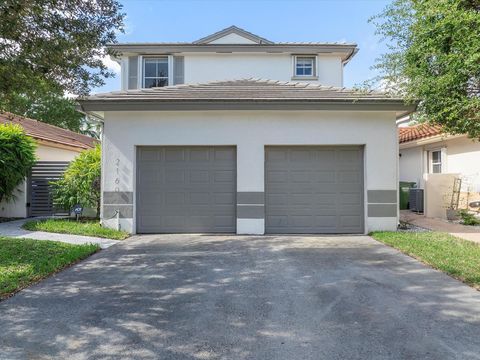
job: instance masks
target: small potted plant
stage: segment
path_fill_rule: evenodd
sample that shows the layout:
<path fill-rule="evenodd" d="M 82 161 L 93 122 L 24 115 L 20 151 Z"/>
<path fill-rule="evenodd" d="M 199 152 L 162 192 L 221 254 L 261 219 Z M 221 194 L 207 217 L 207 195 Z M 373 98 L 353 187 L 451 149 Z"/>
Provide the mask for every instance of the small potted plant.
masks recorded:
<path fill-rule="evenodd" d="M 446 209 L 446 214 L 447 220 L 451 221 L 455 221 L 460 219 L 460 214 L 458 209 L 452 208 L 450 207 Z"/>

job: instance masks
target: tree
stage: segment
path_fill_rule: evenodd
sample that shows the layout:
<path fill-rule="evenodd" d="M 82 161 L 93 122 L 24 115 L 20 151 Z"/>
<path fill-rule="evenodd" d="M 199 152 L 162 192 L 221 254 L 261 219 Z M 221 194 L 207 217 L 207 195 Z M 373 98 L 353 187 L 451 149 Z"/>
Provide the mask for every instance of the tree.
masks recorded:
<path fill-rule="evenodd" d="M 32 138 L 26 135 L 22 127 L 15 124 L 0 124 L 0 202 L 3 200 L 8 201 L 15 200 L 15 190 L 24 180 L 30 171 L 36 160 L 35 153 L 36 145 Z"/>
<path fill-rule="evenodd" d="M 419 109 L 419 117 L 442 126 L 450 133 L 466 133 L 473 138 L 480 138 L 480 2 L 476 0 L 395 0 L 381 12 L 370 20 L 377 26 L 377 33 L 389 41 L 389 52 L 380 58 L 374 68 L 380 71 L 380 76 L 374 80 L 381 80 L 390 92 L 404 96 L 409 101 L 420 100 Z"/>
<path fill-rule="evenodd" d="M 52 93 L 42 94 L 36 93 L 29 96 L 13 94 L 9 97 L 8 103 L 4 103 L 4 110 L 19 115 L 27 117 L 79 133 L 84 133 L 86 129 L 84 115 L 76 110 L 76 103 L 74 99 L 66 98 L 59 94 Z"/>
<path fill-rule="evenodd" d="M 116 33 L 123 30 L 124 14 L 120 12 L 122 7 L 116 0 L 2 0 L 0 6 L 0 110 L 16 96 L 20 95 L 35 99 L 35 93 L 45 94 L 49 93 L 58 94 L 71 93 L 79 95 L 87 95 L 91 87 L 103 85 L 104 79 L 113 75 L 101 61 L 108 53 L 105 46 L 116 41 Z"/>
<path fill-rule="evenodd" d="M 60 179 L 52 183 L 53 187 L 53 195 L 54 203 L 66 209 L 71 209 L 74 205 L 79 204 L 85 207 L 94 207 L 97 211 L 97 217 L 99 217 L 100 211 L 100 188 L 101 166 L 101 149 L 99 144 L 93 149 L 85 150 L 72 161 Z"/>

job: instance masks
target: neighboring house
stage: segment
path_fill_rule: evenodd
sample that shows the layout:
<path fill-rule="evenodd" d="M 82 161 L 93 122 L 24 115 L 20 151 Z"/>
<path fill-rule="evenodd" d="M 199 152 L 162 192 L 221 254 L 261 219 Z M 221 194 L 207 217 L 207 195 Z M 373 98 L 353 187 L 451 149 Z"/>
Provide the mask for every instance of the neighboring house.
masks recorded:
<path fill-rule="evenodd" d="M 27 134 L 34 139 L 37 145 L 36 152 L 37 162 L 27 180 L 19 186 L 16 192 L 16 200 L 8 203 L 4 202 L 0 203 L 0 217 L 22 217 L 44 215 L 51 215 L 54 211 L 52 204 L 48 182 L 57 178 L 61 175 L 68 164 L 73 159 L 82 151 L 94 147 L 97 141 L 93 138 L 38 121 L 3 111 L 0 115 L 0 123 L 13 123 L 22 126 Z"/>
<path fill-rule="evenodd" d="M 461 206 L 466 207 L 467 202 L 479 199 L 480 185 L 480 143 L 469 138 L 465 135 L 450 135 L 442 131 L 441 126 L 425 124 L 419 124 L 412 126 L 399 127 L 399 181 L 415 182 L 417 187 L 423 189 L 427 192 L 429 179 L 436 181 L 435 186 L 435 196 L 424 194 L 429 200 L 426 204 L 426 214 L 437 217 L 445 217 L 445 207 L 448 207 L 451 200 L 451 193 L 453 189 L 453 176 L 462 179 L 462 184 L 460 200 Z M 437 181 L 445 182 L 444 193 L 439 194 L 439 187 L 444 186 Z M 437 174 L 444 174 L 438 177 Z"/>
<path fill-rule="evenodd" d="M 358 50 L 355 44 L 320 43 L 275 43 L 235 27 L 231 27 L 191 43 L 121 44 L 111 45 L 122 68 L 122 91 L 94 95 L 80 101 L 82 110 L 104 122 L 102 192 L 102 217 L 106 225 L 140 233 L 183 232 L 229 232 L 243 234 L 284 233 L 364 233 L 374 230 L 395 230 L 398 222 L 397 196 L 398 182 L 397 172 L 398 164 L 396 119 L 413 111 L 415 106 L 405 106 L 403 101 L 377 92 L 360 92 L 343 88 L 343 68 Z"/>

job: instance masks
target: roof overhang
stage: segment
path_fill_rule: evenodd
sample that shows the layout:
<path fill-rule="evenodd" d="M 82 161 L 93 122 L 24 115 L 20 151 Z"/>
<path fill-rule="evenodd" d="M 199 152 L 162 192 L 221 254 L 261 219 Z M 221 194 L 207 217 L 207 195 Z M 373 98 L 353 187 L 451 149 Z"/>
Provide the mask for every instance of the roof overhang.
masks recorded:
<path fill-rule="evenodd" d="M 320 100 L 316 99 L 312 100 L 306 99 L 281 99 L 269 100 L 261 99 L 257 100 L 245 99 L 234 100 L 230 99 L 221 100 L 217 99 L 208 101 L 203 100 L 184 100 L 132 99 L 121 99 L 115 100 L 110 99 L 106 100 L 78 100 L 82 111 L 87 112 L 94 112 L 98 113 L 108 111 L 192 111 L 205 110 L 209 111 L 228 110 L 270 110 L 293 111 L 312 111 L 316 110 L 333 111 L 392 111 L 396 113 L 397 118 L 404 116 L 415 111 L 417 104 L 406 105 L 400 100 L 383 99 L 379 100 L 325 99 Z"/>
<path fill-rule="evenodd" d="M 32 136 L 32 138 L 38 143 L 36 144 L 42 145 L 47 147 L 56 148 L 67 150 L 80 153 L 82 151 L 90 149 L 92 147 L 86 146 L 79 146 L 66 144 L 48 140 L 46 139 L 41 138 Z"/>
<path fill-rule="evenodd" d="M 439 134 L 441 135 L 437 135 L 429 137 L 416 140 L 414 140 L 402 143 L 399 143 L 399 149 L 406 149 L 421 146 L 428 145 L 453 139 L 467 137 L 467 135 L 463 134 L 454 135 L 446 134 Z"/>
<path fill-rule="evenodd" d="M 124 55 L 165 55 L 183 53 L 296 53 L 313 54 L 318 53 L 325 54 L 329 54 L 341 56 L 343 62 L 346 63 L 358 52 L 358 48 L 356 44 L 190 44 L 154 44 L 147 44 L 112 44 L 107 47 L 113 51 Z"/>

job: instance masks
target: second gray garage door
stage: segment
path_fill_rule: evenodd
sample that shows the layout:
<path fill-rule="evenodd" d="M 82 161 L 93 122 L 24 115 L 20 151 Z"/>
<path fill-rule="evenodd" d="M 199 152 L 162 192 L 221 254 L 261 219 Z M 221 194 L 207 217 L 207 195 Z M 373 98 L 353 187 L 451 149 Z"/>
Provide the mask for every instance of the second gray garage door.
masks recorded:
<path fill-rule="evenodd" d="M 137 214 L 137 233 L 192 232 L 236 232 L 236 151 L 234 147 L 192 146 L 184 147 L 137 147 L 137 198 L 136 202 Z"/>
<path fill-rule="evenodd" d="M 363 233 L 364 229 L 363 172 L 363 147 L 357 146 L 341 146 L 333 147 L 311 146 L 273 146 L 266 148 L 265 171 L 266 181 L 265 186 L 266 196 L 265 209 L 266 213 L 265 224 L 267 233 Z"/>

